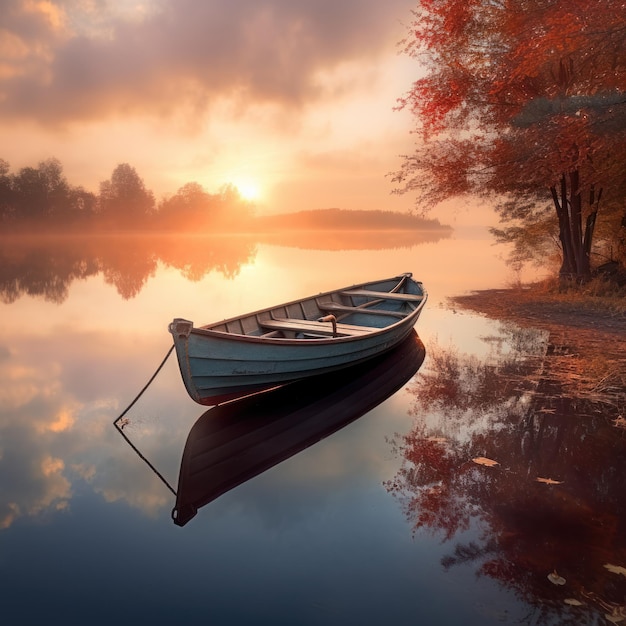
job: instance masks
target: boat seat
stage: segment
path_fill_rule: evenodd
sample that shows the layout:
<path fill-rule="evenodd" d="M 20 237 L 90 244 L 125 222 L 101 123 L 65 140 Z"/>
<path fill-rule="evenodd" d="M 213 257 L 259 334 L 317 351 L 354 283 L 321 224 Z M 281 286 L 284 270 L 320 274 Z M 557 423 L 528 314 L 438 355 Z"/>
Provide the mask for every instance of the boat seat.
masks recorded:
<path fill-rule="evenodd" d="M 385 300 L 390 300 L 410 302 L 421 302 L 424 296 L 415 294 L 381 292 L 363 289 L 352 289 L 354 290 L 340 291 L 341 295 L 352 296 L 357 296 L 372 297 Z"/>
<path fill-rule="evenodd" d="M 323 336 L 334 336 L 332 323 L 291 318 L 275 318 L 277 319 L 260 320 L 259 324 L 265 328 L 276 330 L 282 330 L 298 332 Z M 361 326 L 337 323 L 337 336 L 357 336 L 367 334 L 378 329 Z"/>
<path fill-rule="evenodd" d="M 406 317 L 407 313 L 396 311 L 388 311 L 363 307 L 356 307 L 344 305 L 334 302 L 319 302 L 318 305 L 322 310 L 327 311 L 343 313 L 359 313 L 394 317 L 402 319 L 402 318 Z"/>

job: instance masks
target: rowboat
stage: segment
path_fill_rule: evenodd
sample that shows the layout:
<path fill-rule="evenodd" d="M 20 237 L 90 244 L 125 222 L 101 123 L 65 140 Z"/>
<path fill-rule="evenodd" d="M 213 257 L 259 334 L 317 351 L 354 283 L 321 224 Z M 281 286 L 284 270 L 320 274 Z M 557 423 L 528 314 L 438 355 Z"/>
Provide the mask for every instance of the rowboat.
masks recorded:
<path fill-rule="evenodd" d="M 425 357 L 425 348 L 413 329 L 409 335 L 394 348 L 379 356 L 339 371 L 297 381 L 292 384 L 210 408 L 200 416 L 189 432 L 181 460 L 175 506 L 171 514 L 175 524 L 182 527 L 197 514 L 198 510 L 233 489 L 343 428 L 375 408 L 401 388 L 418 371 Z"/>
<path fill-rule="evenodd" d="M 421 283 L 413 279 L 410 272 L 395 277 L 354 285 L 289 302 L 197 328 L 192 321 L 176 317 L 169 325 L 186 391 L 193 400 L 203 405 L 214 405 L 247 395 L 331 371 L 336 371 L 382 354 L 400 343 L 412 330 L 426 302 L 427 294 Z"/>

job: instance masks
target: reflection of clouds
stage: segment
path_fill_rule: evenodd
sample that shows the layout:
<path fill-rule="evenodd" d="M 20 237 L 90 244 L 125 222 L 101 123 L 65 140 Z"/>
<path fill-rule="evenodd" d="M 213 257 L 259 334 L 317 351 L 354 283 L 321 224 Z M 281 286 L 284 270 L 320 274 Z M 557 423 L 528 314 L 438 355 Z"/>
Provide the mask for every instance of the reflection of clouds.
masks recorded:
<path fill-rule="evenodd" d="M 131 506 L 140 510 L 153 518 L 165 508 L 173 508 L 173 497 L 155 477 L 144 469 L 143 475 L 136 472 L 130 485 L 127 477 L 117 474 L 113 480 L 108 480 L 106 485 L 101 488 L 96 486 L 95 491 L 101 494 L 105 501 L 109 503 L 124 501 Z"/>
<path fill-rule="evenodd" d="M 59 390 L 59 382 L 54 380 L 58 373 L 58 368 L 52 366 L 47 371 L 43 371 L 36 366 L 6 361 L 0 364 L 0 379 L 3 383 L 0 387 L 0 402 L 4 410 L 0 414 L 0 424 L 3 424 L 2 414 L 10 420 L 10 416 L 5 412 L 9 409 L 17 410 L 28 406 L 41 398 L 50 398 L 55 397 Z M 42 419 L 47 420 L 44 416 L 37 415 L 30 418 L 38 421 Z M 45 422 L 39 425 L 44 429 L 48 426 Z"/>
<path fill-rule="evenodd" d="M 35 368 L 18 364 L 14 367 L 5 362 L 0 368 L 0 402 L 0 439 L 3 443 L 0 461 L 0 517 L 3 528 L 9 526 L 15 518 L 25 515 L 35 515 L 49 508 L 64 509 L 71 494 L 71 485 L 65 474 L 65 463 L 57 445 L 58 437 L 70 424 L 72 412 L 63 405 L 58 381 L 43 380 L 45 376 Z"/>
<path fill-rule="evenodd" d="M 137 392 L 138 374 L 147 370 L 143 351 L 129 355 L 119 352 L 119 346 L 105 333 L 73 334 L 52 332 L 49 336 L 21 335 L 13 330 L 11 341 L 10 359 L 0 359 L 0 528 L 7 528 L 19 518 L 69 508 L 73 494 L 81 483 L 88 485 L 108 501 L 123 500 L 145 511 L 153 512 L 171 502 L 171 496 L 137 460 L 123 444 L 111 426 L 112 419 L 119 410 L 117 398 L 130 398 Z M 169 466 L 175 466 L 182 446 L 171 445 L 176 423 L 150 421 L 150 415 L 177 415 L 175 393 L 164 399 L 158 392 L 152 399 L 154 405 L 142 408 L 147 414 L 146 422 L 160 441 L 160 447 L 172 457 Z M 0 337 L 0 345 L 9 341 Z M 186 427 L 183 419 L 180 428 Z"/>
<path fill-rule="evenodd" d="M 73 425 L 75 420 L 71 409 L 63 408 L 54 416 L 54 420 L 47 424 L 48 429 L 53 432 L 60 432 L 64 431 L 68 429 Z"/>
<path fill-rule="evenodd" d="M 96 467 L 91 464 L 78 463 L 71 466 L 72 471 L 81 478 L 87 482 L 91 481 L 94 477 L 96 473 Z"/>
<path fill-rule="evenodd" d="M 55 450 L 54 454 L 50 450 L 55 448 L 51 439 L 57 436 L 38 432 L 29 424 L 27 415 L 13 415 L 20 421 L 11 425 L 9 420 L 2 420 L 3 425 L 0 429 L 0 438 L 4 443 L 0 460 L 0 527 L 7 528 L 18 517 L 36 515 L 48 509 L 60 510 L 67 507 L 71 494 L 71 484 L 65 473 L 65 463 Z"/>

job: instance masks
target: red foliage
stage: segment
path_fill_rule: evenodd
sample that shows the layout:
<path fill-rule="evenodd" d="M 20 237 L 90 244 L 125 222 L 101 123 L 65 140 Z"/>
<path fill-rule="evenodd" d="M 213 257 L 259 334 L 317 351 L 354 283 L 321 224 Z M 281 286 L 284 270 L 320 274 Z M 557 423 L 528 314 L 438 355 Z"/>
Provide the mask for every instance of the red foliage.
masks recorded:
<path fill-rule="evenodd" d="M 576 171 L 580 187 L 563 189 L 567 195 L 559 200 L 564 207 L 579 193 L 605 188 L 605 199 L 617 203 L 623 195 L 622 163 L 626 160 L 626 28 L 626 6 L 604 0 L 468 0 L 419 0 L 404 48 L 428 71 L 399 103 L 415 115 L 418 140 L 415 153 L 406 157 L 394 180 L 402 185 L 399 191 L 419 191 L 421 203 L 433 204 L 465 192 L 513 194 L 526 202 L 529 198 L 551 198 L 550 189 L 560 191 L 563 178 Z M 581 212 L 581 219 L 598 209 L 590 205 Z M 585 250 L 582 241 L 571 244 L 574 251 Z M 572 223 L 567 233 L 582 231 Z M 467 150 L 464 158 L 457 150 Z"/>

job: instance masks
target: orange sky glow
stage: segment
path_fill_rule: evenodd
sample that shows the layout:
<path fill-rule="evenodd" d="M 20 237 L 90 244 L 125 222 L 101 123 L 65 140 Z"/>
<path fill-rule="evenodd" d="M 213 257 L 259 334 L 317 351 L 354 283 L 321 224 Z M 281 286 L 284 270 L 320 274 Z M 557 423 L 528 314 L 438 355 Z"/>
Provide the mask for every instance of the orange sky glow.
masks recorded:
<path fill-rule="evenodd" d="M 0 22 L 0 130 L 2 154 L 14 171 L 50 157 L 59 157 L 69 182 L 97 192 L 100 182 L 109 178 L 114 167 L 123 162 L 133 166 L 158 199 L 195 180 L 212 193 L 225 183 L 237 184 L 244 196 L 254 199 L 262 213 L 332 207 L 408 211 L 416 199 L 392 194 L 393 185 L 387 174 L 400 166 L 400 155 L 411 151 L 411 114 L 392 110 L 417 76 L 416 62 L 400 54 L 398 45 L 411 19 L 412 0 L 263 0 L 207 0 L 4 0 Z"/>

